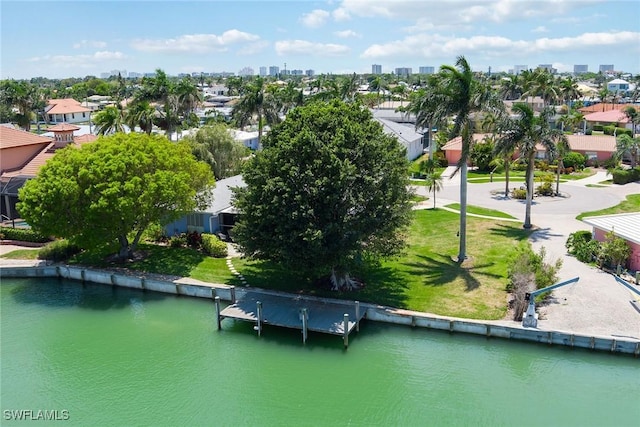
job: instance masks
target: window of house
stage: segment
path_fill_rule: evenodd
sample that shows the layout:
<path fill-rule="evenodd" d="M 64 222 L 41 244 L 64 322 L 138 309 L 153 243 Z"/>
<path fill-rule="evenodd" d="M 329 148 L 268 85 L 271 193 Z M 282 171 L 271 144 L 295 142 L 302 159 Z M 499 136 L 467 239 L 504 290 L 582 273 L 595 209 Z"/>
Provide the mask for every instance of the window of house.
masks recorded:
<path fill-rule="evenodd" d="M 187 231 L 191 232 L 192 231 L 196 231 L 201 233 L 204 232 L 204 215 L 195 213 L 187 215 Z"/>
<path fill-rule="evenodd" d="M 83 119 L 84 118 L 86 117 L 86 113 L 84 111 L 82 114 Z"/>
<path fill-rule="evenodd" d="M 592 160 L 597 159 L 597 153 L 595 152 L 585 152 L 585 157 L 586 155 L 587 160 Z"/>
<path fill-rule="evenodd" d="M 75 119 L 75 114 L 74 113 L 70 114 L 72 115 L 72 119 Z"/>

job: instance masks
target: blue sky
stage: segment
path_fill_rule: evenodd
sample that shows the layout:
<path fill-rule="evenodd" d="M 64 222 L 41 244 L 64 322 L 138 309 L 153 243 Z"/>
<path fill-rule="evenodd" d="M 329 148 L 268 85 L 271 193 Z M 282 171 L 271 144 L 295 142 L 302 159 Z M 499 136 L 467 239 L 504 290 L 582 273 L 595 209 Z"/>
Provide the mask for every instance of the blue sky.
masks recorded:
<path fill-rule="evenodd" d="M 597 72 L 600 64 L 613 64 L 618 71 L 640 73 L 640 1 L 582 0 L 417 1 L 413 0 L 237 1 L 7 1 L 0 2 L 1 78 L 29 78 L 39 76 L 58 78 L 95 75 L 117 69 L 144 73 L 160 68 L 173 75 L 183 72 L 236 72 L 249 66 L 258 73 L 260 66 L 278 65 L 281 69 L 314 69 L 316 73 L 369 73 L 373 64 L 381 64 L 384 72 L 392 72 L 395 67 L 412 67 L 414 74 L 422 66 L 453 64 L 459 55 L 464 55 L 474 70 L 506 71 L 519 64 L 534 68 L 540 64 L 551 64 L 560 71 L 573 71 L 573 64 L 587 64 L 590 71 Z"/>

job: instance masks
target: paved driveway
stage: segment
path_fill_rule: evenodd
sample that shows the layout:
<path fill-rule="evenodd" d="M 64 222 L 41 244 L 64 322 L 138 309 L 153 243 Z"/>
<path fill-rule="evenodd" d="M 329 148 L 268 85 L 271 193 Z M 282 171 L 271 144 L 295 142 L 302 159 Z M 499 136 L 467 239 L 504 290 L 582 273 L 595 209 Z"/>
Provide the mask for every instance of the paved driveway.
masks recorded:
<path fill-rule="evenodd" d="M 544 246 L 548 255 L 547 260 L 562 259 L 563 265 L 559 274 L 562 281 L 579 276 L 579 282 L 555 290 L 548 305 L 539 308 L 540 318 L 538 327 L 543 330 L 557 330 L 584 334 L 631 337 L 640 340 L 640 313 L 631 306 L 632 293 L 616 282 L 613 276 L 582 263 L 567 254 L 564 245 L 569 234 L 578 230 L 590 230 L 589 226 L 574 218 L 581 212 L 597 210 L 617 205 L 629 194 L 640 194 L 640 183 L 633 183 L 622 186 L 614 185 L 601 188 L 585 187 L 608 179 L 604 171 L 584 180 L 560 183 L 560 191 L 565 197 L 551 198 L 534 198 L 531 216 L 535 230 L 530 239 L 535 251 Z M 525 202 L 507 198 L 494 192 L 504 190 L 505 183 L 468 184 L 468 204 L 503 211 L 524 222 Z M 459 177 L 444 179 L 442 191 L 437 193 L 436 201 L 437 207 L 459 202 Z M 426 187 L 415 187 L 418 194 L 429 196 Z M 444 174 L 450 173 L 451 167 Z"/>

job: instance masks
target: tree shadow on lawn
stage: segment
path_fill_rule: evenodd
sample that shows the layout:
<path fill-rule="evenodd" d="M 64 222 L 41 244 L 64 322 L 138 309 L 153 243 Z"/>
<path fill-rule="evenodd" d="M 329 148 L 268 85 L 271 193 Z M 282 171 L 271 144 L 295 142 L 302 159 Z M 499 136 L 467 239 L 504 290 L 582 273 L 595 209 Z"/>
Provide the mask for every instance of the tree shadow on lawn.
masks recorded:
<path fill-rule="evenodd" d="M 493 266 L 488 263 L 480 265 L 473 264 L 473 260 L 467 260 L 462 265 L 447 256 L 437 255 L 433 256 L 419 255 L 419 257 L 423 262 L 405 264 L 413 269 L 414 274 L 424 277 L 424 285 L 429 286 L 442 286 L 452 283 L 458 279 L 462 279 L 465 284 L 465 291 L 471 291 L 480 287 L 481 283 L 478 276 L 497 278 L 501 278 L 500 275 L 485 272 L 480 270 Z"/>
<path fill-rule="evenodd" d="M 548 240 L 553 237 L 561 237 L 562 235 L 563 234 L 556 233 L 552 233 L 550 228 L 545 228 L 543 229 L 534 229 L 533 233 L 531 234 L 530 239 L 533 242 L 543 241 Z"/>
<path fill-rule="evenodd" d="M 351 275 L 361 280 L 366 284 L 363 288 L 352 291 L 332 291 L 326 288 L 322 288 L 315 285 L 315 277 L 305 277 L 300 273 L 271 262 L 263 261 L 253 261 L 242 267 L 241 272 L 249 286 L 292 293 L 347 300 L 355 300 L 400 308 L 406 308 L 406 298 L 405 291 L 408 287 L 404 278 L 398 272 L 391 268 L 382 266 L 374 267 L 368 267 Z"/>
<path fill-rule="evenodd" d="M 141 271 L 184 277 L 189 277 L 192 270 L 198 266 L 207 256 L 195 250 L 188 248 L 174 248 L 168 247 L 156 246 L 150 249 L 151 254 L 143 259 L 123 265 L 128 268 Z M 148 248 L 142 249 L 147 250 Z"/>
<path fill-rule="evenodd" d="M 488 230 L 493 234 L 499 236 L 504 237 L 511 240 L 522 241 L 527 239 L 535 230 L 520 228 L 503 224 L 496 224 Z"/>

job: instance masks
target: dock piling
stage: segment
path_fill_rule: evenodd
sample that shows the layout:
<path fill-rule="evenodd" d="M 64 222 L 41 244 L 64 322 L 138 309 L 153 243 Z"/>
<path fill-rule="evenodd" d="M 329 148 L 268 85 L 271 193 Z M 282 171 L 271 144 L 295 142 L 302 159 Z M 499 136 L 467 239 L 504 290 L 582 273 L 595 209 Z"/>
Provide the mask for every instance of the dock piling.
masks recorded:
<path fill-rule="evenodd" d="M 349 314 L 345 312 L 343 322 L 343 328 L 344 330 L 343 335 L 344 347 L 347 348 L 348 346 L 349 325 Z"/>
<path fill-rule="evenodd" d="M 257 328 L 258 336 L 261 336 L 262 322 L 262 303 L 261 301 L 257 301 L 256 306 L 257 304 Z"/>
<path fill-rule="evenodd" d="M 234 304 L 236 303 L 236 299 L 235 286 L 231 286 L 230 289 L 230 295 L 231 303 Z"/>
<path fill-rule="evenodd" d="M 359 328 L 360 310 L 360 305 L 359 301 L 355 301 L 355 309 L 356 327 L 356 331 L 359 332 Z"/>
<path fill-rule="evenodd" d="M 220 330 L 221 330 L 221 317 L 220 312 L 221 314 L 220 307 L 220 298 L 219 296 L 215 296 L 214 300 L 215 302 L 216 313 L 217 323 L 217 329 Z"/>
<path fill-rule="evenodd" d="M 301 313 L 302 323 L 303 344 L 306 344 L 307 339 L 308 335 L 308 322 L 307 324 L 308 318 L 308 312 L 307 308 L 303 308 Z"/>

